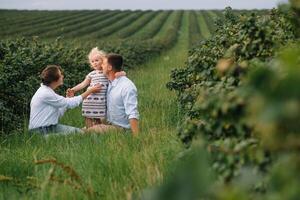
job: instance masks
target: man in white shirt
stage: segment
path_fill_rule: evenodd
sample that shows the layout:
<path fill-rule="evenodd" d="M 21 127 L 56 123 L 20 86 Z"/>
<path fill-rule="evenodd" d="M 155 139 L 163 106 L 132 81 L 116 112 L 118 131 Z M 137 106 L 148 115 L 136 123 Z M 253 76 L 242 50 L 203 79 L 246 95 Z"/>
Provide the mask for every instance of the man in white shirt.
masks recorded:
<path fill-rule="evenodd" d="M 108 125 L 100 124 L 102 125 L 96 125 L 88 129 L 88 131 L 103 133 L 113 129 L 131 129 L 133 135 L 138 135 L 138 121 L 139 117 L 137 95 L 137 89 L 133 82 L 125 76 L 116 77 L 115 74 L 118 72 L 122 71 L 123 64 L 123 60 L 122 56 L 115 54 L 108 54 L 104 60 L 103 58 L 103 65 L 102 63 L 103 72 L 107 77 L 109 81 L 109 85 L 107 91 L 107 115 Z"/>
<path fill-rule="evenodd" d="M 30 106 L 30 111 L 29 130 L 32 132 L 36 132 L 44 134 L 51 133 L 62 133 L 83 132 L 81 129 L 74 127 L 58 124 L 59 119 L 64 113 L 67 109 L 72 108 L 79 106 L 83 99 L 92 93 L 99 92 L 102 87 L 99 85 L 92 87 L 88 90 L 82 94 L 75 97 L 66 98 L 55 93 L 54 90 L 63 84 L 63 75 L 60 66 L 52 65 L 48 65 L 43 71 L 41 75 L 42 81 L 41 87 L 38 89 L 32 98 Z"/>

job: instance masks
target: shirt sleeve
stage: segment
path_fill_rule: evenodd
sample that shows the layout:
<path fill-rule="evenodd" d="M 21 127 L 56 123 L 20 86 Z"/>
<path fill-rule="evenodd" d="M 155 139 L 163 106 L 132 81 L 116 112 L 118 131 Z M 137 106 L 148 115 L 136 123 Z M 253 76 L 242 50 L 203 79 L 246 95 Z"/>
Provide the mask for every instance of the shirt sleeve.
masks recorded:
<path fill-rule="evenodd" d="M 128 117 L 128 119 L 139 119 L 138 106 L 137 96 L 137 92 L 136 88 L 129 88 L 124 91 L 123 98 L 125 110 L 125 112 Z"/>
<path fill-rule="evenodd" d="M 59 108 L 59 117 L 62 117 L 63 116 L 67 109 L 66 105 L 65 107 Z"/>
<path fill-rule="evenodd" d="M 82 99 L 81 95 L 75 96 L 77 97 L 66 98 L 55 93 L 54 93 L 47 95 L 44 99 L 45 103 L 46 103 L 56 108 L 60 108 L 63 113 L 65 112 L 63 111 L 69 108 L 74 108 L 78 106 L 79 106 L 82 101 Z"/>

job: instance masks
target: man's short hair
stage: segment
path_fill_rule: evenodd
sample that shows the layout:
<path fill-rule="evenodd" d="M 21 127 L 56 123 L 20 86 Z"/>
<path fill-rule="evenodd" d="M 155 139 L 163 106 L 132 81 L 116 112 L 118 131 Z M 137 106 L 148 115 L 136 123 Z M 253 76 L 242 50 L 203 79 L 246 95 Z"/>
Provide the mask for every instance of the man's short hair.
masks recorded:
<path fill-rule="evenodd" d="M 48 65 L 42 72 L 40 76 L 41 76 L 42 82 L 44 85 L 48 86 L 52 83 L 59 80 L 60 77 L 59 72 L 60 70 L 62 74 L 62 70 L 60 66 L 56 65 Z"/>
<path fill-rule="evenodd" d="M 114 72 L 118 72 L 122 71 L 123 65 L 123 57 L 121 55 L 117 54 L 114 54 L 112 53 L 107 55 L 107 59 L 108 65 L 109 63 L 112 67 L 112 69 Z"/>

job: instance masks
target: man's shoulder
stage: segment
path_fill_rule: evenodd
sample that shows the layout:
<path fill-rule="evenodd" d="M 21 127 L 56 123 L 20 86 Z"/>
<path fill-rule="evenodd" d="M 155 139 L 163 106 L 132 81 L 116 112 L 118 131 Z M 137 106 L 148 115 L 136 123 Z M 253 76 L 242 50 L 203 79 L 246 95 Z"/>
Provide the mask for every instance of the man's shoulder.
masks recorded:
<path fill-rule="evenodd" d="M 132 80 L 131 80 L 126 76 L 121 76 L 120 78 L 122 82 L 133 84 L 134 84 Z"/>
<path fill-rule="evenodd" d="M 50 91 L 50 90 L 47 86 L 43 85 L 41 85 L 38 89 L 35 94 L 40 95 L 47 94 L 52 91 Z"/>
<path fill-rule="evenodd" d="M 42 86 L 39 88 L 38 89 L 32 97 L 32 101 L 39 101 L 43 99 L 46 99 L 52 96 L 53 96 L 53 90 L 51 90 L 45 86 Z"/>
<path fill-rule="evenodd" d="M 122 86 L 126 87 L 124 88 L 129 88 L 127 87 L 131 88 L 135 88 L 136 90 L 136 87 L 134 83 L 127 77 L 126 76 L 122 76 L 120 81 L 121 81 Z"/>

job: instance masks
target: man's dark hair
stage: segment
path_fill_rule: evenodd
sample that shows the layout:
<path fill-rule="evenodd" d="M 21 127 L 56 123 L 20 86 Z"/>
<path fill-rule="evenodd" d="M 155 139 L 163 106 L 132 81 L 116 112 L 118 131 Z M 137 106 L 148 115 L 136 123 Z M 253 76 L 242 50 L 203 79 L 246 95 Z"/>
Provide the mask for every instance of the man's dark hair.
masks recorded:
<path fill-rule="evenodd" d="M 62 74 L 62 70 L 60 66 L 56 65 L 49 65 L 42 71 L 41 75 L 42 83 L 47 86 L 48 86 L 52 83 L 59 80 L 60 77 L 59 72 L 60 70 Z"/>
<path fill-rule="evenodd" d="M 112 70 L 115 72 L 119 72 L 122 71 L 123 65 L 123 59 L 121 55 L 110 53 L 112 54 L 108 54 L 107 56 L 107 60 L 108 64 L 110 64 L 112 66 Z"/>

